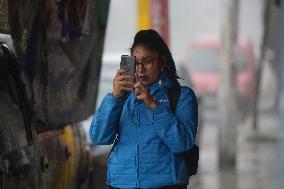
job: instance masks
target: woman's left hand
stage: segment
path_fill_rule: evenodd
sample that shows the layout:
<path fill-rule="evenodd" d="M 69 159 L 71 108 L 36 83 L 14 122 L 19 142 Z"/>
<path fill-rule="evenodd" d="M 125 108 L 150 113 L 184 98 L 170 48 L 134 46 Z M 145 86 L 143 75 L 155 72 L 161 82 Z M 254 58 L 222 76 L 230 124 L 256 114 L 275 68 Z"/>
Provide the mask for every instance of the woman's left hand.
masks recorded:
<path fill-rule="evenodd" d="M 158 104 L 157 103 L 152 96 L 148 90 L 146 86 L 145 86 L 138 80 L 139 81 L 135 83 L 134 86 L 135 93 L 137 94 L 137 100 L 144 100 L 144 102 L 148 107 L 152 109 L 157 107 Z"/>

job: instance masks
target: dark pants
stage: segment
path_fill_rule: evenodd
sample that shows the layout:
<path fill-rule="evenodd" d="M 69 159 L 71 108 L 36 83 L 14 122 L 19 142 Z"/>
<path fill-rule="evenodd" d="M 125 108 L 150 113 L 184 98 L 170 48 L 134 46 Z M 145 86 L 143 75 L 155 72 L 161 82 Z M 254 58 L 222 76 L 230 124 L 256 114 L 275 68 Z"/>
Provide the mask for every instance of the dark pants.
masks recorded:
<path fill-rule="evenodd" d="M 187 185 L 175 185 L 171 186 L 168 186 L 160 188 L 161 189 L 187 189 Z M 120 188 L 116 188 L 109 186 L 109 189 L 118 189 Z M 138 187 L 137 189 L 139 189 Z"/>

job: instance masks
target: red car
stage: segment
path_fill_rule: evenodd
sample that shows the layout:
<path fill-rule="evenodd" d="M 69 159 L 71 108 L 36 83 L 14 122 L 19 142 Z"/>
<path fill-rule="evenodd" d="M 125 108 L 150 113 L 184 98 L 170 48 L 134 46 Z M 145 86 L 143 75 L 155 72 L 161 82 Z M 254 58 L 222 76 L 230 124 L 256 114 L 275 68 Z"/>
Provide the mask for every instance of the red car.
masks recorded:
<path fill-rule="evenodd" d="M 210 37 L 204 37 L 196 40 L 192 43 L 185 58 L 181 63 L 181 67 L 187 70 L 187 76 L 189 76 L 193 86 L 194 86 L 195 90 L 202 95 L 206 95 L 211 94 L 215 95 L 217 92 L 220 84 L 220 76 L 219 72 L 220 60 L 219 51 L 220 45 L 220 41 L 218 38 Z M 236 76 L 236 84 L 239 97 L 247 102 L 249 100 L 250 102 L 253 97 L 255 80 L 255 59 L 253 49 L 251 44 L 247 41 L 239 41 L 238 46 L 237 63 L 235 64 Z"/>

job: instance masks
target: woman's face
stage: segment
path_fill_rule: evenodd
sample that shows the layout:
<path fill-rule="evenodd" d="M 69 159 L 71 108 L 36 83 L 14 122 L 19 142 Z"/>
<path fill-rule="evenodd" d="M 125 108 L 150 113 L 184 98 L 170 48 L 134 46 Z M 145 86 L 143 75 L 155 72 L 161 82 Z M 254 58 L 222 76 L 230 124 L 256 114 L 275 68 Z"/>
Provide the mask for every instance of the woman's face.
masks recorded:
<path fill-rule="evenodd" d="M 139 45 L 134 47 L 132 56 L 135 56 L 136 58 L 136 72 L 138 77 L 140 81 L 143 85 L 148 86 L 154 83 L 159 77 L 161 68 L 163 67 L 162 63 L 160 62 L 160 58 L 158 54 L 159 53 L 153 52 L 149 50 L 143 46 L 141 45 Z"/>

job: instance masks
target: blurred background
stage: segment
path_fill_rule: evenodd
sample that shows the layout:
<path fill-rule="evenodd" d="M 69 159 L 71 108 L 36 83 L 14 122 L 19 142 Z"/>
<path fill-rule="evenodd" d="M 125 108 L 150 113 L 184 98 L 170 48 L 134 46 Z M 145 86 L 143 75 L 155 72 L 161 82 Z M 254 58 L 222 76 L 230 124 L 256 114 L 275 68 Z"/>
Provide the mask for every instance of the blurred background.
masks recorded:
<path fill-rule="evenodd" d="M 112 146 L 99 146 L 92 144 L 88 136 L 88 132 L 93 115 L 104 96 L 112 90 L 112 80 L 119 66 L 121 54 L 128 54 L 136 32 L 141 29 L 155 28 L 163 37 L 170 47 L 182 84 L 193 88 L 197 95 L 199 104 L 199 124 L 196 142 L 200 147 L 200 154 L 198 174 L 191 177 L 188 188 L 205 189 L 284 189 L 284 130 L 281 124 L 284 120 L 284 58 L 283 54 L 284 40 L 284 1 L 280 0 L 153 0 L 48 0 L 28 1 L 0 0 L 0 39 L 1 45 L 0 58 L 0 101 L 1 105 L 0 118 L 0 189 L 15 188 L 20 185 L 24 188 L 94 188 L 105 189 L 107 156 Z"/>

